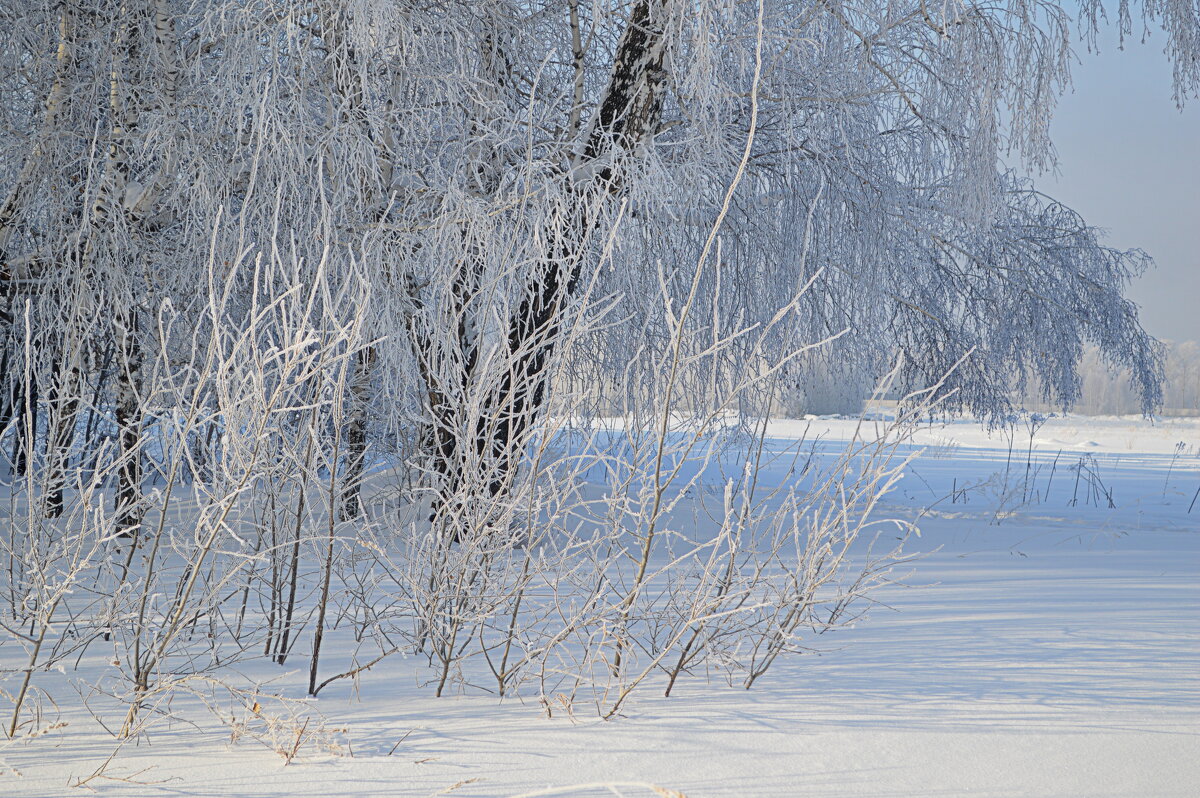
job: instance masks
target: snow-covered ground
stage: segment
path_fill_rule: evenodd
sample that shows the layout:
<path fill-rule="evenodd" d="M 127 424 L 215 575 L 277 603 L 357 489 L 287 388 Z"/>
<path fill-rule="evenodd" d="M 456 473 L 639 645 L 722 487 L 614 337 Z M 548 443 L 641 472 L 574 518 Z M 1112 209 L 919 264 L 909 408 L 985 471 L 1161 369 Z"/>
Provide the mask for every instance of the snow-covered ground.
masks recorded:
<path fill-rule="evenodd" d="M 71 686 L 86 683 L 73 672 L 47 675 L 46 690 L 59 698 L 62 725 L 37 738 L 0 744 L 0 795 L 40 797 L 94 792 L 114 796 L 513 796 L 517 795 L 858 796 L 1200 796 L 1200 488 L 1200 420 L 1089 419 L 1075 417 L 1049 420 L 1033 437 L 1020 425 L 1011 439 L 967 421 L 924 426 L 911 441 L 921 452 L 881 513 L 920 521 L 921 534 L 909 547 L 923 553 L 901 587 L 889 588 L 866 620 L 822 639 L 819 652 L 781 662 L 750 692 L 729 687 L 718 676 L 681 683 L 669 700 L 649 690 L 612 721 L 600 721 L 584 707 L 548 718 L 536 702 L 500 701 L 482 692 L 432 698 L 423 660 L 393 656 L 356 681 L 343 680 L 302 705 L 310 725 L 282 726 L 272 740 L 253 724 L 240 738 L 185 695 L 173 709 L 181 719 L 154 725 L 147 738 L 121 746 L 91 718 Z M 832 443 L 851 436 L 857 421 L 819 418 L 775 423 L 770 434 L 781 441 L 804 431 Z M 308 661 L 299 655 L 275 676 L 274 688 L 303 696 Z M 263 742 L 288 748 L 291 735 L 305 738 L 290 764 Z M 274 674 L 270 665 L 252 662 L 239 667 Z"/>

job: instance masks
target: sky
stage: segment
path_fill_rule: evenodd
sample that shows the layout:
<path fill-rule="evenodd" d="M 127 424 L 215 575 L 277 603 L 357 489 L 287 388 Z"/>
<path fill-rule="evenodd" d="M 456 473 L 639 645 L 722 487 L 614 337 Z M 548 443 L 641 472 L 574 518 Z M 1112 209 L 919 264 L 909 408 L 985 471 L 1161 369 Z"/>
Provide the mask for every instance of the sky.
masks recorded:
<path fill-rule="evenodd" d="M 1101 40 L 1101 54 L 1089 54 L 1081 42 L 1076 48 L 1079 62 L 1073 70 L 1074 92 L 1062 97 L 1051 130 L 1060 160 L 1058 174 L 1034 177 L 1042 190 L 1080 212 L 1089 223 L 1109 231 L 1105 243 L 1120 248 L 1142 248 L 1156 260 L 1157 268 L 1133 283 L 1127 296 L 1140 305 L 1143 325 L 1153 335 L 1163 339 L 1200 341 L 1200 98 L 1190 98 L 1181 113 L 1172 99 L 1171 64 L 1163 52 L 1166 37 L 1158 30 L 1143 44 L 1137 37 L 1120 50 L 1114 33 Z"/>

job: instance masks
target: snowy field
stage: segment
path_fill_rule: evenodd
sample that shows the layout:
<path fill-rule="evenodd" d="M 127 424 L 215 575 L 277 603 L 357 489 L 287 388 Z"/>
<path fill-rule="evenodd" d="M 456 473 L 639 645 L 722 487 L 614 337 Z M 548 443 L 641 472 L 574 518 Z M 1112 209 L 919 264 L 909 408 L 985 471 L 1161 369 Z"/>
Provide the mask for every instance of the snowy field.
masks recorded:
<path fill-rule="evenodd" d="M 356 680 L 339 681 L 300 706 L 296 722 L 270 738 L 232 728 L 185 694 L 143 739 L 120 745 L 83 708 L 103 656 L 90 650 L 79 670 L 39 675 L 39 684 L 59 705 L 46 734 L 0 744 L 0 795 L 38 797 L 92 793 L 111 796 L 654 796 L 1200 796 L 1200 449 L 1200 420 L 1052 419 L 1033 436 L 1020 425 L 1011 439 L 966 421 L 922 427 L 911 442 L 921 452 L 879 514 L 918 521 L 921 533 L 907 548 L 924 556 L 906 567 L 905 587 L 889 587 L 863 622 L 821 638 L 813 654 L 784 660 L 749 692 L 729 687 L 718 674 L 681 683 L 670 698 L 648 689 L 607 722 L 579 705 L 548 717 L 535 700 L 500 700 L 480 690 L 433 698 L 425 660 L 395 655 Z M 300 651 L 282 669 L 261 661 L 235 665 L 248 679 L 271 679 L 270 689 L 303 697 L 308 662 Z M 805 431 L 832 446 L 851 435 L 856 421 L 819 418 L 775 423 L 769 432 L 774 446 Z M 19 669 L 18 648 L 0 648 L 0 668 Z M 288 748 L 298 740 L 290 762 L 270 747 Z"/>

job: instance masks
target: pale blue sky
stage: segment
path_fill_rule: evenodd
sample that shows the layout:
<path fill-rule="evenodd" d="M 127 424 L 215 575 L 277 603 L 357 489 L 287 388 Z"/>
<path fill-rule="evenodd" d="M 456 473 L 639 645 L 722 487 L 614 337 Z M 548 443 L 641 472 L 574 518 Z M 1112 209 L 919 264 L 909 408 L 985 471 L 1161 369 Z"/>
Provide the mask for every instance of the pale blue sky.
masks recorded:
<path fill-rule="evenodd" d="M 1172 101 L 1171 66 L 1163 51 L 1165 38 L 1160 30 L 1143 44 L 1136 38 L 1119 51 L 1112 31 L 1101 41 L 1102 52 L 1089 54 L 1078 44 L 1079 63 L 1074 70 L 1075 92 L 1062 97 L 1051 131 L 1060 156 L 1060 174 L 1037 177 L 1041 189 L 1079 211 L 1092 224 L 1110 231 L 1106 243 L 1122 248 L 1140 247 L 1154 257 L 1159 267 L 1133 284 L 1129 296 L 1141 306 L 1145 329 L 1159 338 L 1200 340 L 1200 100 L 1191 98 L 1181 113 Z"/>

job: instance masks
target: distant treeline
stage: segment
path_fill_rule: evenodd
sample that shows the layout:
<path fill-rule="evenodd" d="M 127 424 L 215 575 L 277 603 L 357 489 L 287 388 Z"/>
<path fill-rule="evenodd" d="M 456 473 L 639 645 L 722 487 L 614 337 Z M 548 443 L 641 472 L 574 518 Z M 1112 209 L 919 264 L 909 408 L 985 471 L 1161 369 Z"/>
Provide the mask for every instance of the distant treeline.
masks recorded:
<path fill-rule="evenodd" d="M 1140 412 L 1139 402 L 1131 386 L 1127 369 L 1113 370 L 1094 347 L 1088 347 L 1081 362 L 1080 373 L 1083 381 L 1081 399 L 1071 411 L 1086 415 L 1114 415 L 1135 414 Z M 1200 342 L 1192 341 L 1176 342 L 1166 341 L 1164 364 L 1165 377 L 1163 405 L 1159 413 L 1165 416 L 1200 416 Z M 1029 409 L 1038 410 L 1057 409 L 1046 407 L 1039 402 L 1036 393 L 1031 391 L 1032 396 L 1025 403 Z"/>
<path fill-rule="evenodd" d="M 874 380 L 860 369 L 849 369 L 833 364 L 827 358 L 814 358 L 805 365 L 800 386 L 784 394 L 776 410 L 788 418 L 809 414 L 856 414 L 861 412 L 872 392 Z M 1095 346 L 1087 346 L 1079 367 L 1082 384 L 1081 399 L 1070 409 L 1073 413 L 1085 415 L 1124 415 L 1141 413 L 1141 407 L 1127 369 L 1112 369 Z M 1166 416 L 1200 416 L 1200 342 L 1192 341 L 1176 342 L 1166 341 L 1164 367 L 1165 376 L 1163 405 L 1158 414 Z M 1060 412 L 1063 408 L 1046 404 L 1035 381 L 1017 398 L 1016 405 L 1035 412 Z"/>

